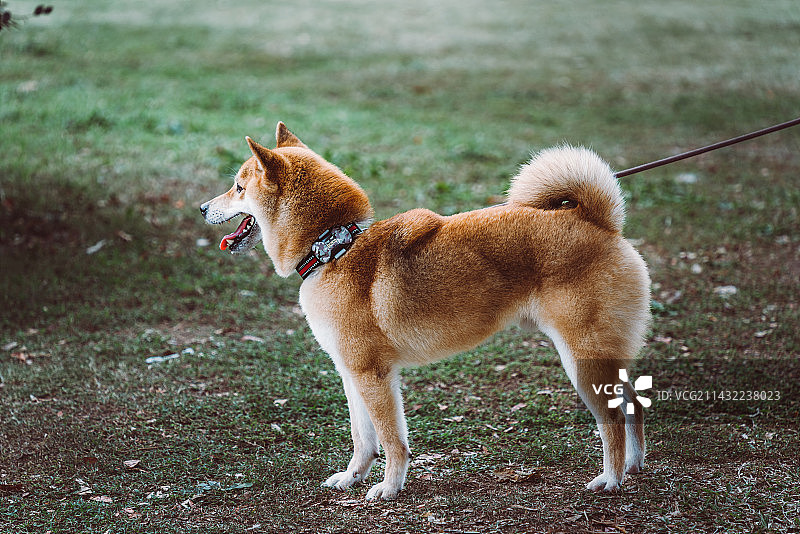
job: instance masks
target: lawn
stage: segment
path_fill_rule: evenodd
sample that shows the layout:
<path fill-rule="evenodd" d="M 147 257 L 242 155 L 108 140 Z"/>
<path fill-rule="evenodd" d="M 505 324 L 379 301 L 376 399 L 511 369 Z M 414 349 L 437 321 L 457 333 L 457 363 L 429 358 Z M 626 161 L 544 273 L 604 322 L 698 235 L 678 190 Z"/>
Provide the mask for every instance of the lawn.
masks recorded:
<path fill-rule="evenodd" d="M 619 495 L 596 495 L 582 488 L 599 470 L 602 454 L 591 416 L 577 398 L 547 337 L 516 329 L 498 334 L 476 350 L 403 375 L 413 460 L 405 490 L 395 502 L 366 503 L 366 487 L 339 493 L 319 485 L 350 459 L 347 404 L 335 368 L 313 339 L 296 302 L 300 278 L 279 279 L 263 251 L 232 258 L 214 246 L 227 230 L 203 224 L 197 206 L 231 186 L 231 176 L 247 156 L 246 134 L 269 146 L 278 120 L 365 187 L 380 219 L 419 206 L 449 214 L 497 203 L 516 170 L 536 150 L 566 141 L 590 146 L 619 170 L 800 116 L 800 7 L 795 0 L 742 1 L 478 2 L 254 2 L 140 2 L 125 4 L 89 1 L 55 3 L 53 12 L 0 34 L 0 533 L 464 532 L 647 533 L 651 532 L 800 532 L 800 213 L 800 127 L 621 180 L 629 212 L 625 231 L 651 268 L 654 319 L 647 345 L 630 376 L 654 376 L 646 422 L 649 450 L 645 472 L 627 479 Z M 36 3 L 14 0 L 6 7 L 16 13 L 32 12 Z M 383 476 L 380 462 L 369 481 Z"/>

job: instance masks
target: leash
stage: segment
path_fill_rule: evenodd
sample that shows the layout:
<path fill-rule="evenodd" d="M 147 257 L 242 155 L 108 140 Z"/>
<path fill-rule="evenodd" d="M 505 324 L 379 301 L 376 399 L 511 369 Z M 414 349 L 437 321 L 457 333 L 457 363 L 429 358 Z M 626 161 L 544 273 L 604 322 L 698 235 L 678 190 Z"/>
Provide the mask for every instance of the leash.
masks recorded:
<path fill-rule="evenodd" d="M 800 117 L 766 128 L 703 147 L 652 162 L 644 164 L 615 173 L 616 178 L 621 178 L 662 166 L 675 162 L 729 146 L 775 132 L 800 124 Z"/>

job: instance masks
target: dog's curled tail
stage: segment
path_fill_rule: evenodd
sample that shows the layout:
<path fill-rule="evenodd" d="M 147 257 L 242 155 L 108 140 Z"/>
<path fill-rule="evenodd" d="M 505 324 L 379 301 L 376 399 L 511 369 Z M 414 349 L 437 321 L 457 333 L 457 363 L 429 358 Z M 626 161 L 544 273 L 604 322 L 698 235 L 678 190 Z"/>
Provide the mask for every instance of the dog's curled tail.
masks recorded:
<path fill-rule="evenodd" d="M 518 175 L 513 178 L 508 193 L 508 202 L 547 210 L 571 208 L 581 209 L 581 215 L 595 224 L 612 232 L 621 233 L 624 222 L 624 203 L 617 179 L 606 162 L 588 148 L 564 146 L 547 149 L 533 156 L 529 163 L 522 166 Z"/>

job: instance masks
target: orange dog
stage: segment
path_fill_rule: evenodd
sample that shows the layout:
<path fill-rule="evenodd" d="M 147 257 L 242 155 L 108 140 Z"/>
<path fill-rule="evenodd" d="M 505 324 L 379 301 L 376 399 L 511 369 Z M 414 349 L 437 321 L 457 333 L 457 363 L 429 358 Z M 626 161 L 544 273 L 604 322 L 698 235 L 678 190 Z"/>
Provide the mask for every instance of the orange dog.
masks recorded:
<path fill-rule="evenodd" d="M 619 369 L 625 369 L 641 348 L 649 320 L 649 280 L 645 262 L 621 234 L 625 210 L 617 181 L 608 165 L 587 149 L 564 147 L 547 150 L 534 157 L 512 181 L 506 204 L 445 217 L 420 208 L 372 223 L 373 211 L 365 193 L 355 182 L 310 149 L 280 123 L 277 127 L 277 148 L 270 150 L 246 138 L 253 155 L 238 171 L 232 189 L 200 207 L 207 222 L 217 224 L 245 215 L 236 231 L 222 238 L 221 249 L 244 253 L 262 240 L 278 274 L 285 278 L 297 270 L 304 279 L 300 289 L 300 303 L 316 339 L 333 360 L 341 376 L 349 407 L 354 454 L 346 470 L 329 477 L 324 485 L 345 489 L 366 479 L 383 445 L 386 455 L 385 479 L 368 490 L 366 499 L 392 499 L 404 486 L 410 455 L 398 376 L 401 368 L 431 362 L 474 347 L 494 333 L 513 323 L 540 329 L 553 340 L 569 378 L 596 419 L 603 445 L 603 472 L 586 485 L 591 490 L 616 491 L 626 473 L 637 473 L 643 465 L 645 448 L 642 410 L 629 383 L 622 383 L 624 399 L 632 406 L 624 413 L 603 385 L 620 385 Z"/>

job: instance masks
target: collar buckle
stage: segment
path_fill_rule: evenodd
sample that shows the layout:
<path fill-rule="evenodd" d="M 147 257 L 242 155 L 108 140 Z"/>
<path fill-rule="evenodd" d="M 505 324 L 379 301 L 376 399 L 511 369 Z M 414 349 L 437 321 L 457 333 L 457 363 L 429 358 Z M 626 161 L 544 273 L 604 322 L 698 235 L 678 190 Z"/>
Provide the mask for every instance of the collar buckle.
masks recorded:
<path fill-rule="evenodd" d="M 339 258 L 346 253 L 352 245 L 356 237 L 363 232 L 354 221 L 346 225 L 333 227 L 322 233 L 312 245 L 311 251 L 298 265 L 296 269 L 301 278 L 304 280 L 319 266 Z"/>

